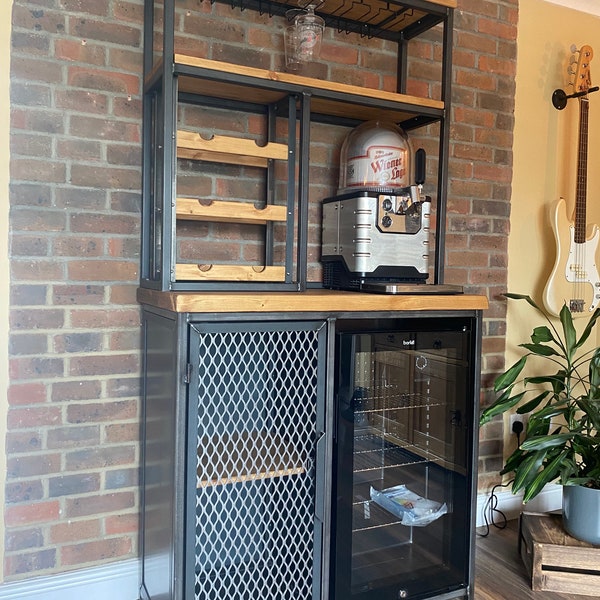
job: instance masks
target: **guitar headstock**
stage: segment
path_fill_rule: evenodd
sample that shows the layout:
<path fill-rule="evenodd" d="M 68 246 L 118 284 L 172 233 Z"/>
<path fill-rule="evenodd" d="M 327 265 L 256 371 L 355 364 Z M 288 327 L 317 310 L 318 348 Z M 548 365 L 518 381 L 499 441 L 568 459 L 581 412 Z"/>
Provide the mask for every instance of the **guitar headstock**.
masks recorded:
<path fill-rule="evenodd" d="M 591 87 L 591 78 L 590 63 L 593 57 L 593 51 L 590 45 L 585 45 L 578 51 L 579 55 L 577 62 L 577 66 L 574 75 L 573 85 L 576 93 L 581 94 L 586 94 Z"/>

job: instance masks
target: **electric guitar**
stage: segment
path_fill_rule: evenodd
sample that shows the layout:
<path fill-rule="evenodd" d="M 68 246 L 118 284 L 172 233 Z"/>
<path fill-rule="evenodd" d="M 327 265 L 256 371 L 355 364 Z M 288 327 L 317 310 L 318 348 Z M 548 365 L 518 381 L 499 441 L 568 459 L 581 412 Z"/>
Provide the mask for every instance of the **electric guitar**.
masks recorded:
<path fill-rule="evenodd" d="M 543 297 L 544 304 L 549 313 L 558 316 L 562 308 L 566 303 L 574 318 L 584 316 L 596 308 L 600 300 L 600 279 L 596 263 L 596 256 L 600 233 L 596 224 L 591 227 L 588 235 L 586 220 L 587 168 L 588 144 L 588 125 L 589 103 L 588 95 L 591 85 L 590 62 L 593 56 L 592 48 L 586 45 L 580 49 L 574 81 L 575 93 L 572 97 L 577 97 L 579 102 L 579 127 L 576 198 L 574 215 L 567 215 L 565 199 L 561 198 L 556 205 L 552 226 L 556 243 L 556 259 L 553 269 L 545 287 Z M 563 92 L 564 103 L 556 108 L 564 108 L 566 97 Z"/>

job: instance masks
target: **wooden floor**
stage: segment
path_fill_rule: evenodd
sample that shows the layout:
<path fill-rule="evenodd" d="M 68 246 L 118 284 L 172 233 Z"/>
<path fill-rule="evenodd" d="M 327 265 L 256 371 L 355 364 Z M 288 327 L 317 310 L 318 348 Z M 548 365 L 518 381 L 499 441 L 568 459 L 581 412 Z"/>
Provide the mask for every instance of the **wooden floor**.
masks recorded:
<path fill-rule="evenodd" d="M 574 594 L 555 593 L 543 591 L 533 592 L 531 588 L 524 565 L 518 553 L 518 521 L 509 521 L 507 526 L 503 531 L 491 526 L 488 537 L 477 536 L 476 547 L 476 567 L 475 600 L 521 600 L 525 599 L 542 600 L 589 600 L 593 597 Z M 485 532 L 482 527 L 478 532 Z"/>

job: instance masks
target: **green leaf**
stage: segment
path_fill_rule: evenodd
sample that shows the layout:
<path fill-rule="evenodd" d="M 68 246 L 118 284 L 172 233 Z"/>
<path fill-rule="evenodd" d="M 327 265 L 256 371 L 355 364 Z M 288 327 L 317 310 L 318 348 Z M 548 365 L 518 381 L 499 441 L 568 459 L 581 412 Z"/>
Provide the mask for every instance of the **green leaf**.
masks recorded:
<path fill-rule="evenodd" d="M 571 361 L 577 348 L 576 331 L 573 322 L 572 314 L 567 305 L 564 303 L 559 315 L 565 338 L 565 350 L 568 360 Z"/>
<path fill-rule="evenodd" d="M 519 414 L 527 414 L 531 412 L 538 407 L 541 402 L 551 393 L 546 390 L 534 398 L 517 408 L 516 412 Z"/>
<path fill-rule="evenodd" d="M 540 312 L 543 312 L 537 304 L 533 301 L 529 295 L 525 295 L 506 292 L 503 294 L 506 298 L 520 300 L 526 300 L 528 304 L 529 304 L 533 307 Z"/>
<path fill-rule="evenodd" d="M 536 343 L 534 344 L 525 343 L 518 346 L 525 348 L 533 354 L 540 356 L 561 356 L 561 354 L 551 347 L 543 344 Z"/>
<path fill-rule="evenodd" d="M 550 422 L 546 420 L 537 418 L 537 415 L 534 414 L 529 417 L 527 424 L 526 437 L 531 437 L 544 435 L 548 435 L 550 428 Z"/>
<path fill-rule="evenodd" d="M 589 375 L 590 385 L 592 389 L 591 392 L 592 396 L 596 396 L 597 392 L 600 387 L 600 348 L 596 348 L 592 357 L 589 364 Z"/>
<path fill-rule="evenodd" d="M 515 477 L 512 488 L 514 494 L 524 488 L 533 480 L 541 466 L 548 450 L 541 450 L 533 453 L 528 453 L 525 459 L 521 463 L 515 471 Z"/>
<path fill-rule="evenodd" d="M 521 448 L 525 451 L 538 451 L 561 446 L 572 439 L 573 434 L 569 433 L 564 434 L 554 434 L 543 436 L 535 436 L 527 438 L 521 445 Z"/>
<path fill-rule="evenodd" d="M 518 448 L 507 458 L 504 468 L 500 471 L 500 475 L 503 475 L 514 472 L 527 456 L 523 451 Z"/>
<path fill-rule="evenodd" d="M 548 464 L 540 471 L 536 475 L 528 484 L 523 497 L 523 502 L 526 503 L 536 496 L 544 487 L 544 486 L 557 478 L 561 467 L 565 458 L 569 455 L 569 449 L 564 449 Z"/>
<path fill-rule="evenodd" d="M 585 398 L 579 398 L 576 403 L 577 405 L 589 419 L 591 423 L 596 430 L 600 430 L 600 409 L 594 401 L 589 401 Z"/>
<path fill-rule="evenodd" d="M 548 420 L 558 416 L 564 416 L 569 412 L 569 408 L 566 406 L 558 406 L 554 404 L 549 404 L 549 405 L 541 409 L 535 413 L 535 417 L 541 420 Z"/>
<path fill-rule="evenodd" d="M 531 338 L 532 342 L 537 343 L 542 343 L 546 342 L 555 341 L 555 339 L 550 330 L 547 326 L 540 326 L 535 328 L 534 329 Z"/>
<path fill-rule="evenodd" d="M 560 394 L 565 388 L 565 382 L 568 377 L 567 372 L 561 369 L 555 375 L 546 376 L 526 377 L 524 380 L 525 385 L 534 384 L 532 385 L 551 384 L 554 395 Z"/>
<path fill-rule="evenodd" d="M 484 410 L 480 416 L 480 427 L 490 421 L 496 416 L 505 412 L 519 403 L 526 392 L 522 392 L 514 396 L 510 396 L 510 391 L 505 392 L 498 400 Z"/>
<path fill-rule="evenodd" d="M 590 318 L 580 338 L 575 345 L 575 349 L 579 348 L 586 342 L 590 335 L 594 327 L 597 320 L 600 316 L 600 307 L 597 307 L 594 312 Z"/>
<path fill-rule="evenodd" d="M 514 383 L 526 364 L 527 356 L 523 356 L 507 370 L 496 378 L 494 385 L 494 391 L 498 392 L 508 387 Z"/>

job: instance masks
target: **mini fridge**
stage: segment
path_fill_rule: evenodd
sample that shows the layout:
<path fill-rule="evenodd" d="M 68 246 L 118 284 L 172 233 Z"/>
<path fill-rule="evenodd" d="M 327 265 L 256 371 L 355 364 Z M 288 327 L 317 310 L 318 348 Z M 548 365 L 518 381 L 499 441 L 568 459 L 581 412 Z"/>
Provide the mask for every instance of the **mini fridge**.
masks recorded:
<path fill-rule="evenodd" d="M 473 597 L 473 551 L 476 448 L 475 433 L 479 383 L 479 336 L 477 319 L 452 313 L 444 316 L 386 319 L 341 320 L 336 323 L 334 444 L 332 518 L 331 600 L 382 600 Z"/>

